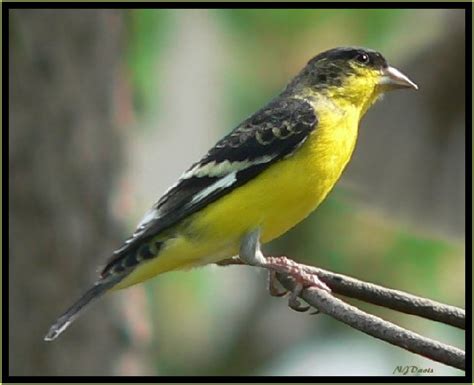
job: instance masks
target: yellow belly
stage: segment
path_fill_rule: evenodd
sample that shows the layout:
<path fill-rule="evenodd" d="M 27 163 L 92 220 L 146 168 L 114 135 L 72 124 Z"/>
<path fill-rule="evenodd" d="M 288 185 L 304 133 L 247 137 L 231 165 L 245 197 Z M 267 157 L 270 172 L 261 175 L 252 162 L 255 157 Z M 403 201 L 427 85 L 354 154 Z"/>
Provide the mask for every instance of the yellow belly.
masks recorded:
<path fill-rule="evenodd" d="M 171 230 L 172 236 L 158 256 L 151 260 L 140 265 L 116 287 L 121 288 L 143 281 L 163 272 L 215 262 L 238 253 L 241 238 L 248 232 L 260 226 L 262 243 L 266 243 L 286 232 L 306 217 L 321 203 L 337 181 L 350 158 L 356 142 L 358 125 L 358 115 L 350 118 L 345 117 L 337 122 L 325 122 L 320 120 L 318 127 L 298 150 L 292 156 L 276 163 L 253 180 L 231 192 L 192 216 L 184 223 Z"/>

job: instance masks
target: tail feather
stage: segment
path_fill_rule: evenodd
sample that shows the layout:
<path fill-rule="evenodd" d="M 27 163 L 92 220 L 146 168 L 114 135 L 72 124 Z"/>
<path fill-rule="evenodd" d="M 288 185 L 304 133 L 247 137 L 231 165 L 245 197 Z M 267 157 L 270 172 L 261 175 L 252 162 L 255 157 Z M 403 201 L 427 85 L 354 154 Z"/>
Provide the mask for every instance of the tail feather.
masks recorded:
<path fill-rule="evenodd" d="M 87 306 L 100 297 L 111 288 L 117 284 L 124 276 L 116 276 L 114 277 L 109 277 L 105 280 L 100 280 L 97 282 L 87 291 L 68 309 L 62 314 L 50 328 L 44 339 L 46 341 L 51 341 L 55 339 L 78 317 Z"/>

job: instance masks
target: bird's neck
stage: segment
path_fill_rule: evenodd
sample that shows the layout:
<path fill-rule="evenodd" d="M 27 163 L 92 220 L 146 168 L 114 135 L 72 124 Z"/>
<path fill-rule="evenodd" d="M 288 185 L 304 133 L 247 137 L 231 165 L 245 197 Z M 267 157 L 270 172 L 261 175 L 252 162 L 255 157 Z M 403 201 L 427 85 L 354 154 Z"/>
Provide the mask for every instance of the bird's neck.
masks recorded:
<path fill-rule="evenodd" d="M 368 97 L 353 97 L 341 93 L 341 91 L 336 89 L 329 89 L 324 91 L 324 92 L 312 90 L 311 88 L 307 88 L 299 91 L 294 97 L 306 100 L 315 107 L 315 109 L 319 114 L 323 111 L 327 111 L 336 116 L 341 116 L 341 118 L 348 115 L 357 116 L 357 120 L 360 120 L 371 106 L 379 99 L 380 94 L 375 92 Z"/>

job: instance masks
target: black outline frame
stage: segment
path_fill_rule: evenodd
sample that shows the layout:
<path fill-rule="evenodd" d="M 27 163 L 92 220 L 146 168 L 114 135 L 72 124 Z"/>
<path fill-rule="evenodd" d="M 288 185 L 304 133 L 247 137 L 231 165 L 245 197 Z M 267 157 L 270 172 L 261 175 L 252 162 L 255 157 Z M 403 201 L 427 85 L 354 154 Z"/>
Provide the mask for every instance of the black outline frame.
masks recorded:
<path fill-rule="evenodd" d="M 9 249 L 9 236 L 3 241 L 2 278 L 2 383 L 77 383 L 81 382 L 114 383 L 125 383 L 140 382 L 144 383 L 167 382 L 172 383 L 185 382 L 236 383 L 253 381 L 263 383 L 285 383 L 294 382 L 307 383 L 324 381 L 334 383 L 347 379 L 354 383 L 368 382 L 387 383 L 405 382 L 420 383 L 472 383 L 472 227 L 472 164 L 467 162 L 472 161 L 472 115 L 467 108 L 465 117 L 466 121 L 465 143 L 466 213 L 465 221 L 466 241 L 465 277 L 466 289 L 466 369 L 465 376 L 421 376 L 395 377 L 391 376 L 375 377 L 311 377 L 307 376 L 295 377 L 241 377 L 233 376 L 223 377 L 157 376 L 132 376 L 126 377 L 110 376 L 11 376 L 5 373 L 9 371 L 9 321 L 8 317 L 9 301 L 8 289 L 9 285 L 9 258 L 5 258 Z M 326 2 L 318 3 L 293 2 L 289 3 L 238 3 L 234 2 L 220 3 L 205 2 L 201 3 L 186 2 L 174 3 L 118 2 L 114 3 L 98 2 L 47 2 L 43 3 L 25 2 L 2 2 L 2 60 L 3 64 L 2 85 L 3 135 L 2 139 L 3 171 L 3 182 L 8 178 L 9 104 L 9 9 L 150 9 L 163 8 L 176 9 L 233 8 L 237 9 L 252 8 L 282 9 L 291 8 L 303 9 L 308 8 L 328 9 L 343 8 L 361 9 L 388 8 L 421 9 L 464 9 L 466 32 L 465 36 L 466 68 L 466 106 L 472 106 L 472 2 L 448 2 L 433 3 L 411 2 L 360 3 L 342 2 L 330 3 Z M 2 221 L 5 230 L 8 226 L 8 215 L 3 215 Z M 6 198 L 3 202 L 8 201 L 9 189 L 4 187 L 3 192 Z"/>

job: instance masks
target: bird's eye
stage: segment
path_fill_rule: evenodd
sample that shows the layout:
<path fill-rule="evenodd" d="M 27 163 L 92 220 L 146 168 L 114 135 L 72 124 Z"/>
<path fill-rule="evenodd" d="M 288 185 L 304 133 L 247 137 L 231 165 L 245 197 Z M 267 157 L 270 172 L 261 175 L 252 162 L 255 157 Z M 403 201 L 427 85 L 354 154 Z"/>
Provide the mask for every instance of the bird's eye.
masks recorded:
<path fill-rule="evenodd" d="M 364 53 L 360 53 L 362 54 L 358 54 L 355 59 L 360 63 L 364 64 L 368 64 L 370 62 L 370 58 L 368 54 Z"/>

